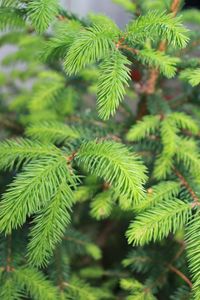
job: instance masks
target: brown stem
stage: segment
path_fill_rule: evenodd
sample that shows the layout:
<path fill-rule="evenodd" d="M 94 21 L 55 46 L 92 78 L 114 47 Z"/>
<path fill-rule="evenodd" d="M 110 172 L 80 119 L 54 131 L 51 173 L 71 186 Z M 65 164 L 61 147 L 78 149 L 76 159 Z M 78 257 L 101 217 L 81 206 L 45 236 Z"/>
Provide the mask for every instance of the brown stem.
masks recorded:
<path fill-rule="evenodd" d="M 155 91 L 157 80 L 159 76 L 159 71 L 156 69 L 151 69 L 150 72 L 149 78 L 146 83 L 142 88 L 143 93 L 145 93 L 147 95 L 152 95 Z"/>
<path fill-rule="evenodd" d="M 194 201 L 193 206 L 199 206 L 200 204 L 199 199 L 196 194 L 193 190 L 192 188 L 187 181 L 180 172 L 176 169 L 174 169 L 174 171 L 176 175 L 179 179 L 182 185 L 185 186 L 186 190 L 187 189 Z"/>
<path fill-rule="evenodd" d="M 154 68 L 150 70 L 149 78 L 145 84 L 141 87 L 141 91 L 146 97 L 142 97 L 142 98 L 139 103 L 138 109 L 137 120 L 141 119 L 144 115 L 146 115 L 148 111 L 147 107 L 147 95 L 152 95 L 155 91 L 156 85 L 159 75 L 160 74 L 158 69 Z M 118 42 L 116 45 L 117 48 L 119 48 L 127 50 L 133 53 L 134 54 L 138 54 L 139 50 L 129 47 L 126 45 L 122 45 L 122 42 L 123 44 L 125 38 L 123 36 Z M 180 0 L 173 0 L 170 9 L 171 13 L 172 11 L 173 16 L 176 16 L 177 13 L 180 5 Z M 163 52 L 166 50 L 167 46 L 166 41 L 161 41 L 158 48 L 159 51 Z"/>
<path fill-rule="evenodd" d="M 176 255 L 175 256 L 171 261 L 171 263 L 167 264 L 167 268 L 171 271 L 175 273 L 180 277 L 188 284 L 191 289 L 192 287 L 192 282 L 179 270 L 172 265 L 173 262 L 180 257 L 185 248 L 185 244 L 183 243 L 180 248 Z M 158 278 L 154 281 L 154 283 L 145 289 L 145 292 L 148 292 L 153 289 L 160 280 L 165 276 L 166 270 L 164 272 L 160 274 Z"/>
<path fill-rule="evenodd" d="M 139 50 L 134 48 L 132 48 L 127 45 L 119 45 L 118 48 L 127 50 L 133 53 L 134 54 L 138 54 L 139 52 Z"/>
<path fill-rule="evenodd" d="M 63 240 L 69 241 L 73 241 L 74 243 L 82 245 L 86 245 L 87 243 L 81 240 L 71 237 L 66 236 L 62 238 L 64 239 Z"/>
<path fill-rule="evenodd" d="M 150 72 L 149 78 L 145 85 L 143 87 L 143 92 L 147 94 L 148 95 L 153 94 L 155 91 L 157 80 L 159 76 L 159 71 L 156 69 L 152 69 Z M 174 17 L 175 17 L 178 11 L 180 4 L 180 0 L 173 0 L 171 5 L 170 10 Z M 167 45 L 166 41 L 161 41 L 158 48 L 159 51 L 163 52 L 166 50 L 167 46 Z"/>
<path fill-rule="evenodd" d="M 179 0 L 173 0 L 171 6 L 171 8 L 170 9 L 173 15 L 174 15 L 175 17 L 178 12 L 180 5 L 181 1 Z"/>
<path fill-rule="evenodd" d="M 179 270 L 172 265 L 172 263 L 178 259 L 181 255 L 185 249 L 185 244 L 184 242 L 180 242 L 181 246 L 177 253 L 176 254 L 169 263 L 166 264 L 167 268 L 164 272 L 162 272 L 159 276 L 154 282 L 154 283 L 145 289 L 146 293 L 147 292 L 151 290 L 156 286 L 157 282 L 159 282 L 165 275 L 167 271 L 167 269 L 170 270 L 175 273 L 180 277 L 192 288 L 192 282 Z"/>
<path fill-rule="evenodd" d="M 172 265 L 168 265 L 169 270 L 170 270 L 175 273 L 181 278 L 188 284 L 191 289 L 192 287 L 192 282 L 179 270 L 173 266 Z"/>
<path fill-rule="evenodd" d="M 67 157 L 67 163 L 70 164 L 72 160 L 73 160 L 77 153 L 77 151 L 73 151 L 70 156 Z"/>
<path fill-rule="evenodd" d="M 116 46 L 117 50 L 119 48 L 121 48 L 121 46 L 125 39 L 125 37 L 121 37 L 117 43 Z"/>
<path fill-rule="evenodd" d="M 104 182 L 102 187 L 104 191 L 109 190 L 111 186 L 110 183 L 106 182 Z"/>
<path fill-rule="evenodd" d="M 61 21 L 67 20 L 68 19 L 64 16 L 60 15 L 58 15 L 57 18 L 60 22 Z"/>

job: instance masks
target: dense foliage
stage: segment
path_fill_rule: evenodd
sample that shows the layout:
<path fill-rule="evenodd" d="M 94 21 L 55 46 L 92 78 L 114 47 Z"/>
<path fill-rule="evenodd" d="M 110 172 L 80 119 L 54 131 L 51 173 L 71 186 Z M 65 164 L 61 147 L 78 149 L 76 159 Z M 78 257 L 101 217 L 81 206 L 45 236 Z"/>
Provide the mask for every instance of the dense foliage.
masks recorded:
<path fill-rule="evenodd" d="M 199 89 L 200 77 L 200 61 L 198 54 L 200 39 L 200 12 L 194 9 L 181 11 L 184 4 L 181 0 L 142 0 L 113 0 L 129 12 L 131 19 L 123 31 L 107 16 L 90 14 L 87 18 L 81 19 L 62 8 L 57 0 L 0 0 L 0 47 L 12 45 L 15 49 L 3 58 L 0 76 L 1 134 L 0 151 L 1 187 L 0 216 L 0 300 L 65 300 L 125 299 L 130 300 L 179 300 L 200 299 L 200 153 L 199 149 L 200 123 Z"/>

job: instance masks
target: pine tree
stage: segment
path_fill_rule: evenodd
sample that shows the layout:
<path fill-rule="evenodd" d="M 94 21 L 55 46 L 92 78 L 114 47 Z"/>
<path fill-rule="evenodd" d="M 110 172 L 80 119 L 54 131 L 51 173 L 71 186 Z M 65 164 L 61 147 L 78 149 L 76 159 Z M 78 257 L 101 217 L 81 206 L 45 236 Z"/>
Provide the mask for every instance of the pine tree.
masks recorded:
<path fill-rule="evenodd" d="M 2 62 L 3 68 L 12 67 L 0 72 L 0 105 L 2 110 L 0 124 L 2 131 L 0 145 L 1 194 L 0 207 L 0 300 L 60 300 L 137 299 L 154 300 L 159 299 L 200 300 L 200 243 L 199 239 L 200 219 L 200 163 L 199 138 L 200 134 L 199 107 L 200 62 L 195 50 L 199 47 L 200 12 L 196 10 L 181 10 L 185 4 L 181 0 L 151 1 L 112 0 L 132 15 L 130 22 L 122 29 L 105 15 L 91 14 L 83 19 L 65 10 L 57 0 L 0 0 L 0 45 L 13 44 L 17 51 L 6 55 Z M 137 110 L 133 110 L 133 100 L 137 100 Z M 18 63 L 22 63 L 24 68 L 18 67 Z M 190 30 L 191 24 L 196 30 Z"/>

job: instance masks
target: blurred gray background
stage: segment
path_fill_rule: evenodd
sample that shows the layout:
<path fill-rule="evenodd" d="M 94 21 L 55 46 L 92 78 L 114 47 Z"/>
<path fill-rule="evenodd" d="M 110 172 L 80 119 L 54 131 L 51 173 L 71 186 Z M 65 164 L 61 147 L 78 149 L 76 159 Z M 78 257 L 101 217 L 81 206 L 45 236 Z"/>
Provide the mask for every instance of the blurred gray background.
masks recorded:
<path fill-rule="evenodd" d="M 63 7 L 73 12 L 78 14 L 78 15 L 83 17 L 87 15 L 87 13 L 92 11 L 94 12 L 98 12 L 103 13 L 115 20 L 120 27 L 122 27 L 126 24 L 127 20 L 129 17 L 128 13 L 124 12 L 124 10 L 119 6 L 113 3 L 112 4 L 112 0 L 61 0 Z"/>

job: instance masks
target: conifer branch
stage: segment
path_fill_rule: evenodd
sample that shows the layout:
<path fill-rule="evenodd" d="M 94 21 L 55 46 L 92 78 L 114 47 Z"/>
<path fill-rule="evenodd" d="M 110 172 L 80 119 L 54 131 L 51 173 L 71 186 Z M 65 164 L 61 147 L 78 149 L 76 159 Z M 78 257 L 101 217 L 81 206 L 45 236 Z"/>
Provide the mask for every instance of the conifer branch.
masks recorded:
<path fill-rule="evenodd" d="M 105 57 L 100 67 L 101 74 L 99 78 L 99 81 L 97 93 L 97 104 L 99 115 L 102 119 L 106 120 L 115 113 L 117 109 L 125 94 L 125 87 L 128 86 L 129 78 L 129 69 L 128 67 L 130 64 L 129 60 L 118 50 L 114 50 L 110 55 Z"/>
<path fill-rule="evenodd" d="M 124 195 L 131 199 L 136 203 L 144 197 L 144 193 L 142 185 L 146 180 L 145 169 L 138 158 L 135 154 L 128 151 L 121 143 L 117 143 L 112 141 L 92 141 L 81 145 L 81 146 L 76 156 L 76 161 L 84 166 L 91 173 L 101 177 L 106 181 L 110 183 L 115 188 L 115 192 L 119 195 Z"/>
<path fill-rule="evenodd" d="M 164 203 L 159 203 L 158 205 L 143 212 L 137 216 L 135 222 L 132 222 L 126 234 L 128 238 L 128 242 L 137 245 L 143 245 L 152 241 L 160 240 L 167 236 L 171 232 L 175 233 L 178 229 L 182 227 L 189 219 L 192 213 L 192 209 L 190 205 L 181 201 L 178 199 L 174 199 Z"/>
<path fill-rule="evenodd" d="M 29 1 L 27 7 L 28 15 L 31 21 L 35 28 L 38 33 L 43 33 L 49 26 L 54 17 L 56 17 L 56 16 L 58 12 L 58 1 L 56 0 L 37 0 L 31 1 L 33 0 Z"/>
<path fill-rule="evenodd" d="M 34 220 L 34 225 L 31 231 L 30 236 L 30 241 L 28 245 L 28 254 L 29 262 L 36 266 L 42 266 L 47 264 L 56 246 L 61 240 L 66 228 L 70 221 L 70 213 L 73 202 L 73 193 L 69 185 L 63 180 L 58 187 L 50 202 L 42 209 L 38 212 Z"/>
<path fill-rule="evenodd" d="M 199 33 L 195 30 L 189 34 L 191 41 L 186 50 L 180 52 L 188 43 L 188 29 L 184 22 L 200 25 L 200 14 L 198 10 L 183 11 L 183 18 L 177 16 L 182 0 L 156 1 L 144 0 L 134 6 L 130 0 L 113 0 L 135 15 L 123 31 L 108 16 L 91 14 L 83 20 L 63 9 L 57 0 L 0 0 L 0 30 L 6 31 L 0 39 L 0 47 L 11 43 L 18 50 L 5 58 L 1 63 L 8 67 L 22 61 L 25 68 L 7 73 L 0 71 L 0 86 L 4 87 L 0 96 L 4 115 L 1 124 L 3 137 L 13 137 L 0 142 L 0 168 L 3 172 L 0 177 L 2 196 L 0 203 L 0 300 L 18 300 L 29 298 L 36 300 L 84 300 L 124 298 L 154 300 L 164 292 L 167 299 L 200 299 L 200 218 L 199 177 L 200 163 L 199 146 L 198 99 L 196 95 L 200 81 L 199 59 L 190 55 L 193 46 L 199 45 Z M 117 260 L 126 249 L 123 245 L 122 232 L 132 215 L 133 219 L 126 233 L 128 241 L 135 246 L 122 264 L 129 269 L 124 274 Z M 97 94 L 97 108 L 99 117 L 105 121 L 114 116 L 119 108 L 119 114 L 109 122 L 100 121 L 85 103 L 93 93 Z M 183 80 L 175 97 L 171 88 L 168 94 L 167 77 L 177 82 Z M 139 98 L 140 102 L 135 101 L 138 111 L 136 118 L 131 106 L 124 101 Z M 30 79 L 34 84 L 32 89 L 24 90 Z M 156 87 L 161 76 L 164 89 Z M 112 248 L 116 250 L 111 257 L 112 261 L 107 263 Z M 145 164 L 138 155 L 143 154 Z M 169 286 L 175 275 L 177 280 Z M 28 138 L 19 137 L 23 132 Z M 135 280 L 134 275 L 143 281 Z M 187 274 L 189 268 L 191 281 Z"/>
<path fill-rule="evenodd" d="M 198 300 L 200 296 L 200 292 L 199 288 L 200 284 L 200 276 L 199 278 L 200 270 L 200 264 L 199 266 L 200 258 L 200 253 L 199 249 L 200 249 L 199 243 L 200 223 L 200 219 L 199 212 L 197 209 L 197 211 L 194 215 L 192 220 L 188 223 L 185 237 L 186 239 L 186 252 L 188 259 L 189 268 L 191 272 L 192 276 L 193 288 L 194 300 Z"/>
<path fill-rule="evenodd" d="M 15 281 L 22 290 L 26 290 L 30 296 L 36 299 L 40 300 L 44 299 L 49 300 L 57 300 L 59 299 L 57 287 L 56 289 L 45 277 L 42 273 L 43 272 L 37 271 L 37 270 L 30 267 L 24 267 L 22 268 L 17 269 L 14 271 L 14 275 Z"/>
<path fill-rule="evenodd" d="M 46 203 L 51 199 L 52 195 L 56 192 L 59 182 L 63 180 L 63 177 L 68 179 L 69 183 L 70 181 L 73 187 L 74 183 L 74 176 L 70 177 L 68 167 L 67 168 L 65 157 L 60 156 L 60 157 L 50 159 L 46 157 L 35 163 L 34 162 L 30 163 L 24 168 L 24 172 L 20 173 L 16 178 L 10 185 L 10 188 L 6 191 L 0 204 L 1 209 L 0 216 L 0 232 L 5 231 L 9 234 L 13 228 L 17 228 L 25 223 L 27 217 L 36 212 Z"/>

